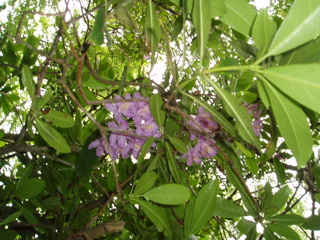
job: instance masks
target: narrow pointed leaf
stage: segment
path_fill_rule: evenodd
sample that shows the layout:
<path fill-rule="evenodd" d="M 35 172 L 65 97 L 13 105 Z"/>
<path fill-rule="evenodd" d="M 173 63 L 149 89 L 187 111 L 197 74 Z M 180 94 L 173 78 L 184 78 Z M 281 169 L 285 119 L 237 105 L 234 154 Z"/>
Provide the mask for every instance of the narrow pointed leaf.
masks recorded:
<path fill-rule="evenodd" d="M 215 83 L 215 82 L 208 78 L 205 78 L 209 84 L 213 87 L 220 98 L 223 102 L 227 112 L 233 117 L 237 120 L 236 121 L 239 131 L 240 135 L 246 139 L 249 142 L 254 145 L 260 150 L 261 146 L 259 141 L 253 130 L 252 124 L 252 120 L 249 115 L 245 107 L 241 106 L 238 100 L 232 95 L 228 92 L 223 89 Z"/>
<path fill-rule="evenodd" d="M 59 132 L 49 125 L 38 119 L 36 119 L 36 126 L 39 132 L 42 137 L 50 146 L 54 148 L 58 151 L 63 153 L 67 153 L 71 151 L 70 147 L 66 140 L 64 138 Z"/>
<path fill-rule="evenodd" d="M 253 7 L 253 6 L 248 3 L 248 1 L 244 0 L 226 0 L 225 2 L 227 10 L 226 14 L 222 16 L 221 20 L 237 31 L 246 36 L 249 36 L 254 20 L 256 16 L 256 12 Z"/>
<path fill-rule="evenodd" d="M 162 204 L 167 205 L 179 205 L 185 203 L 189 198 L 191 193 L 189 189 L 186 187 L 182 185 L 176 184 L 166 184 L 158 187 L 154 188 L 147 192 L 143 194 L 143 198 L 144 197 L 149 200 Z"/>
<path fill-rule="evenodd" d="M 277 24 L 274 21 L 268 14 L 268 13 L 267 9 L 262 9 L 258 15 L 257 16 L 253 26 L 252 33 L 252 37 L 255 43 L 255 45 L 259 50 L 259 54 L 260 56 L 266 53 L 272 41 L 273 37 L 276 32 L 277 28 Z"/>
<path fill-rule="evenodd" d="M 233 136 L 235 137 L 237 135 L 233 127 L 227 119 L 219 112 L 214 108 L 211 106 L 206 102 L 192 95 L 185 92 L 181 91 L 181 93 L 187 96 L 196 102 L 200 105 L 203 106 L 206 111 L 210 113 L 219 124 L 223 127 L 225 131 L 229 133 Z"/>
<path fill-rule="evenodd" d="M 134 191 L 134 195 L 140 195 L 151 189 L 154 185 L 155 180 L 159 177 L 157 175 L 155 172 L 151 171 L 144 173 L 139 180 L 136 186 Z"/>
<path fill-rule="evenodd" d="M 10 215 L 6 218 L 0 222 L 0 226 L 5 225 L 14 221 L 19 217 L 20 217 L 20 215 L 24 212 L 21 210 L 18 211 Z"/>
<path fill-rule="evenodd" d="M 300 106 L 292 100 L 288 98 L 280 92 L 268 82 L 264 80 L 263 84 L 269 97 L 269 99 L 276 121 L 279 126 L 279 130 L 281 134 L 285 139 L 287 145 L 291 150 L 297 161 L 299 168 L 306 164 L 310 157 L 311 156 L 313 143 L 311 134 L 305 113 L 302 110 Z"/>
<path fill-rule="evenodd" d="M 164 104 L 162 98 L 159 94 L 156 94 L 151 96 L 149 101 L 150 109 L 154 118 L 155 121 L 160 128 L 163 127 L 165 120 L 165 111 L 163 106 Z"/>
<path fill-rule="evenodd" d="M 71 116 L 62 112 L 54 110 L 49 110 L 49 112 L 42 114 L 43 118 L 44 118 L 50 121 L 56 125 L 57 127 L 64 128 L 68 128 L 74 126 L 75 122 Z"/>
<path fill-rule="evenodd" d="M 190 227 L 188 232 L 186 236 L 196 233 L 202 229 L 207 223 L 211 218 L 215 211 L 217 194 L 219 189 L 219 184 L 218 180 L 215 180 L 210 182 L 203 186 L 203 187 L 200 191 L 195 201 L 193 213 L 192 217 L 191 229 Z"/>
<path fill-rule="evenodd" d="M 245 216 L 245 210 L 241 207 L 230 200 L 218 197 L 217 200 L 217 202 L 215 210 L 214 215 L 224 218 L 234 218 L 241 217 Z"/>
<path fill-rule="evenodd" d="M 280 225 L 299 225 L 305 222 L 305 218 L 299 215 L 295 214 L 288 214 L 284 215 L 280 215 L 268 218 L 267 219 L 268 221 L 279 224 Z"/>
<path fill-rule="evenodd" d="M 185 154 L 185 152 L 186 154 L 188 150 L 186 146 L 186 143 L 185 143 L 181 140 L 179 138 L 173 137 L 168 136 L 169 140 L 171 143 L 175 148 L 177 150 L 180 152 Z"/>
<path fill-rule="evenodd" d="M 47 90 L 44 95 L 43 95 L 41 99 L 38 99 L 38 103 L 36 107 L 36 111 L 37 110 L 41 109 L 44 105 L 48 103 L 52 97 L 52 90 Z"/>
<path fill-rule="evenodd" d="M 152 203 L 137 199 L 141 208 L 152 222 L 153 222 L 159 231 L 164 231 L 165 235 L 167 236 L 171 236 L 172 232 L 168 217 L 167 216 L 164 209 L 156 205 L 153 205 Z"/>
<path fill-rule="evenodd" d="M 169 143 L 167 141 L 165 144 L 166 152 L 166 156 L 167 158 L 170 171 L 174 179 L 177 183 L 181 183 L 181 178 L 179 166 L 177 162 L 174 153 L 173 155 L 173 151 Z"/>
<path fill-rule="evenodd" d="M 320 34 L 320 25 L 318 24 L 320 21 L 320 5 L 318 0 L 296 0 L 290 10 L 279 29 L 274 38 L 269 49 L 268 56 L 275 55 L 285 52 L 296 47 L 313 39 Z"/>
<path fill-rule="evenodd" d="M 240 192 L 242 199 L 244 205 L 248 211 L 248 214 L 253 216 L 257 216 L 259 211 L 253 200 L 253 198 L 250 193 L 247 186 L 245 186 L 244 180 L 239 179 L 239 177 L 243 177 L 235 173 L 233 169 L 228 165 L 226 168 L 227 176 L 228 180 L 232 183 L 232 185 L 236 187 L 236 189 Z"/>
<path fill-rule="evenodd" d="M 211 14 L 210 1 L 212 0 L 196 0 L 198 1 L 194 1 L 194 3 L 192 17 L 193 22 L 198 36 L 198 44 L 200 56 L 201 63 L 204 57 L 208 40 L 211 24 Z"/>
<path fill-rule="evenodd" d="M 152 0 L 149 0 L 148 4 L 146 20 L 145 27 L 146 36 L 147 40 L 147 45 L 152 54 L 152 58 L 154 58 L 154 55 L 156 51 L 158 48 L 158 44 L 160 40 L 161 35 L 161 31 L 159 21 L 156 15 L 156 12 Z"/>
<path fill-rule="evenodd" d="M 24 86 L 32 99 L 35 93 L 35 82 L 34 82 L 31 70 L 30 71 L 29 66 L 25 65 L 23 65 L 22 72 L 22 82 Z"/>
<path fill-rule="evenodd" d="M 98 10 L 93 28 L 91 34 L 89 38 L 91 41 L 101 45 L 104 43 L 104 37 L 105 19 L 105 10 L 104 6 L 101 6 Z"/>
<path fill-rule="evenodd" d="M 285 204 L 286 204 L 290 194 L 290 190 L 288 186 L 286 185 L 280 189 L 273 195 L 273 199 L 274 203 L 277 207 L 278 212 Z"/>
<path fill-rule="evenodd" d="M 305 106 L 311 109 L 316 112 L 320 112 L 320 83 L 319 79 L 320 73 L 320 64 L 302 64 L 300 65 L 293 65 L 278 67 L 269 68 L 263 71 L 263 74 L 277 87 L 282 91 L 295 100 Z"/>

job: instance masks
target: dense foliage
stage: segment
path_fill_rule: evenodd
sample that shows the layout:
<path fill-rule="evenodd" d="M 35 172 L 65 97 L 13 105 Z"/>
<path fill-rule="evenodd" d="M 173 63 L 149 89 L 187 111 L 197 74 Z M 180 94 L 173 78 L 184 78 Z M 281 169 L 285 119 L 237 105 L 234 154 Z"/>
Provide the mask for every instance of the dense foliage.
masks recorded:
<path fill-rule="evenodd" d="M 0 44 L 0 239 L 268 239 L 315 239 L 320 228 L 320 165 L 318 160 L 320 95 L 320 4 L 318 0 L 272 1 L 268 9 L 257 10 L 254 5 L 246 0 L 72 0 L 57 1 L 35 0 L 10 0 L 0 10 L 8 12 L 8 20 L 1 23 Z"/>

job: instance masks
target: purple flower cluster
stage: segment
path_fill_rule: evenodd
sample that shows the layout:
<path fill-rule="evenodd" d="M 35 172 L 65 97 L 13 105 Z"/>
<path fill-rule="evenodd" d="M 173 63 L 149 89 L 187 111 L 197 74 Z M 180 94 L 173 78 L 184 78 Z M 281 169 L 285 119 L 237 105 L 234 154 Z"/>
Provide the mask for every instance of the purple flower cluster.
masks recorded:
<path fill-rule="evenodd" d="M 262 121 L 260 117 L 260 115 L 259 104 L 255 103 L 255 104 L 244 103 L 244 105 L 246 108 L 248 112 L 254 119 L 252 125 L 255 135 L 259 137 L 261 132 L 263 131 Z"/>
<path fill-rule="evenodd" d="M 109 141 L 111 152 L 108 151 L 102 138 L 100 138 L 89 144 L 89 149 L 96 148 L 96 155 L 100 156 L 104 153 L 108 154 L 115 160 L 120 154 L 122 158 L 127 158 L 131 155 L 136 158 L 137 158 L 141 148 L 145 142 L 147 137 L 160 137 L 159 128 L 155 122 L 151 112 L 147 101 L 129 101 L 132 100 L 131 95 L 127 93 L 123 102 L 111 103 L 106 103 L 105 108 L 114 114 L 114 121 L 108 122 L 108 127 L 115 130 L 110 134 Z M 146 99 L 137 92 L 133 95 L 133 99 Z M 128 119 L 133 119 L 134 126 L 129 126 Z M 115 99 L 124 99 L 119 96 L 116 96 Z"/>
<path fill-rule="evenodd" d="M 187 153 L 181 157 L 189 156 L 187 158 L 187 166 L 191 166 L 193 162 L 199 165 L 202 161 L 202 158 L 207 158 L 214 157 L 217 153 L 217 149 L 215 145 L 215 140 L 213 139 L 215 135 L 219 129 L 219 125 L 218 124 L 210 113 L 204 111 L 204 109 L 201 105 L 197 116 L 189 121 L 188 124 L 190 127 L 190 140 L 194 140 L 198 139 L 197 144 L 193 148 L 189 148 Z"/>

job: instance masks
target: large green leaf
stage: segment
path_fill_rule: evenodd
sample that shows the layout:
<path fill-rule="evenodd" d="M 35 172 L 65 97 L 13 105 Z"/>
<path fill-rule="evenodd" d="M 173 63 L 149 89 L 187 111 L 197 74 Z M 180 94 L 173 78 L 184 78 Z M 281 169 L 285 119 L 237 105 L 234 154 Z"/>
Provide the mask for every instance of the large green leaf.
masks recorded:
<path fill-rule="evenodd" d="M 165 235 L 167 236 L 171 236 L 172 232 L 169 220 L 165 212 L 164 208 L 162 208 L 156 205 L 154 205 L 150 202 L 148 202 L 141 200 L 136 200 L 138 201 L 141 208 L 152 222 L 153 222 L 159 231 L 164 231 Z"/>
<path fill-rule="evenodd" d="M 29 66 L 25 65 L 23 65 L 22 70 L 22 82 L 24 86 L 32 99 L 35 93 L 35 83 L 33 79 L 32 73 Z"/>
<path fill-rule="evenodd" d="M 49 110 L 49 112 L 42 114 L 43 118 L 44 118 L 50 121 L 56 125 L 58 127 L 63 128 L 67 128 L 72 127 L 75 123 L 75 122 L 71 116 L 62 112 L 55 110 Z"/>
<path fill-rule="evenodd" d="M 166 154 L 166 156 L 167 158 L 170 171 L 174 179 L 177 183 L 181 183 L 181 176 L 179 166 L 176 159 L 174 153 L 173 155 L 173 150 L 169 143 L 167 141 L 165 144 Z"/>
<path fill-rule="evenodd" d="M 226 0 L 225 3 L 227 8 L 227 12 L 226 14 L 222 16 L 221 20 L 232 27 L 234 29 L 242 34 L 246 36 L 249 36 L 254 20 L 256 16 L 256 12 L 253 7 L 253 6 L 248 3 L 248 1 L 244 0 Z"/>
<path fill-rule="evenodd" d="M 159 177 L 157 175 L 154 171 L 150 171 L 145 173 L 144 173 L 139 180 L 136 186 L 134 191 L 134 195 L 140 195 L 151 189 L 154 185 L 155 180 Z"/>
<path fill-rule="evenodd" d="M 249 142 L 254 145 L 260 150 L 261 148 L 260 143 L 258 139 L 253 130 L 252 124 L 252 120 L 244 106 L 240 105 L 240 104 L 236 97 L 235 97 L 225 90 L 220 87 L 220 86 L 210 79 L 205 77 L 205 80 L 213 87 L 215 91 L 223 102 L 227 112 L 233 117 L 236 119 L 236 123 L 240 134 L 243 137 Z"/>
<path fill-rule="evenodd" d="M 236 227 L 240 232 L 246 235 L 250 233 L 249 232 L 253 229 L 255 229 L 257 224 L 256 223 L 243 218 L 239 221 L 239 222 Z"/>
<path fill-rule="evenodd" d="M 39 195 L 43 190 L 45 186 L 45 181 L 37 178 L 30 178 L 23 183 L 19 185 L 19 187 L 15 190 L 14 195 L 16 197 L 23 199 L 27 199 L 35 197 Z"/>
<path fill-rule="evenodd" d="M 241 217 L 245 216 L 245 210 L 241 207 L 230 200 L 223 198 L 218 197 L 217 200 L 217 204 L 214 213 L 214 215 L 224 218 L 234 218 Z"/>
<path fill-rule="evenodd" d="M 302 227 L 306 229 L 313 230 L 320 230 L 320 223 L 319 225 L 320 220 L 320 216 L 318 215 L 314 215 L 310 217 L 306 219 L 307 220 L 303 223 Z"/>
<path fill-rule="evenodd" d="M 288 214 L 284 215 L 280 215 L 268 218 L 266 219 L 269 220 L 271 222 L 281 225 L 299 225 L 305 222 L 305 218 L 299 215 L 295 214 Z"/>
<path fill-rule="evenodd" d="M 276 32 L 277 29 L 277 25 L 274 21 L 268 14 L 268 13 L 267 9 L 262 9 L 258 15 L 257 16 L 253 26 L 252 33 L 252 37 L 256 46 L 259 50 L 259 56 L 260 56 L 266 53 L 272 41 L 273 37 Z"/>
<path fill-rule="evenodd" d="M 194 2 L 192 17 L 192 20 L 194 24 L 197 33 L 198 39 L 198 45 L 200 56 L 201 63 L 203 59 L 205 54 L 206 48 L 208 42 L 208 38 L 210 30 L 211 24 L 211 14 L 210 1 L 212 0 L 198 0 Z"/>
<path fill-rule="evenodd" d="M 213 18 L 219 16 L 221 16 L 227 13 L 227 9 L 226 7 L 225 0 L 210 0 L 211 10 L 210 8 L 211 12 L 211 17 Z"/>
<path fill-rule="evenodd" d="M 266 224 L 266 227 L 271 231 L 276 233 L 281 236 L 285 237 L 285 239 L 292 240 L 299 240 L 300 238 L 297 232 L 290 228 L 291 227 L 275 224 Z"/>
<path fill-rule="evenodd" d="M 149 0 L 148 3 L 147 14 L 146 16 L 145 29 L 147 41 L 147 45 L 152 54 L 152 59 L 154 59 L 154 55 L 158 47 L 158 44 L 160 40 L 161 35 L 161 31 L 159 21 L 156 15 L 156 12 L 152 0 Z"/>
<path fill-rule="evenodd" d="M 262 71 L 263 74 L 276 86 L 290 97 L 294 99 L 298 102 L 316 112 L 320 112 L 320 94 L 319 96 L 320 88 L 320 64 L 303 64 L 299 65 L 293 65 L 278 67 L 269 68 Z"/>
<path fill-rule="evenodd" d="M 10 215 L 4 219 L 0 222 L 0 226 L 5 225 L 12 222 L 16 220 L 16 218 L 20 217 L 20 215 L 24 212 L 21 210 L 18 211 Z"/>
<path fill-rule="evenodd" d="M 182 185 L 176 184 L 165 184 L 158 187 L 152 189 L 142 195 L 144 197 L 149 200 L 162 204 L 167 205 L 179 205 L 185 203 L 189 198 L 191 193 L 189 189 L 186 187 Z"/>
<path fill-rule="evenodd" d="M 64 138 L 59 132 L 49 125 L 38 119 L 36 119 L 36 126 L 39 132 L 42 137 L 50 146 L 54 148 L 58 151 L 63 153 L 67 153 L 71 151 L 70 147 L 66 140 Z"/>
<path fill-rule="evenodd" d="M 194 205 L 193 212 L 189 211 L 189 216 L 185 216 L 189 218 L 191 217 L 192 218 L 192 222 L 186 227 L 188 227 L 185 231 L 186 235 L 185 237 L 189 236 L 192 234 L 196 233 L 202 229 L 207 223 L 211 218 L 215 211 L 217 194 L 219 189 L 219 184 L 218 180 L 215 180 L 210 182 L 203 186 L 198 195 L 195 201 Z"/>
<path fill-rule="evenodd" d="M 181 93 L 187 96 L 202 106 L 203 106 L 206 111 L 210 113 L 219 124 L 223 127 L 225 131 L 229 133 L 233 136 L 235 137 L 237 135 L 232 125 L 228 120 L 227 118 L 226 118 L 219 112 L 213 107 L 211 106 L 206 102 L 194 96 L 183 91 L 181 91 Z"/>
<path fill-rule="evenodd" d="M 35 215 L 27 204 L 22 204 L 19 202 L 13 199 L 13 203 L 19 207 L 19 209 L 23 211 L 23 213 L 22 213 L 24 217 L 27 221 L 28 223 L 35 224 L 39 224 L 40 222 L 39 220 Z"/>
<path fill-rule="evenodd" d="M 267 81 L 264 81 L 263 84 L 266 91 L 268 95 L 271 106 L 273 112 L 281 134 L 285 139 L 287 145 L 291 150 L 295 157 L 297 161 L 299 168 L 306 164 L 310 157 L 311 156 L 313 143 L 311 134 L 307 120 L 307 118 L 305 114 L 297 103 L 292 100 L 288 98 L 280 92 Z"/>
<path fill-rule="evenodd" d="M 165 120 L 165 116 L 164 105 L 162 97 L 158 94 L 155 94 L 151 96 L 149 100 L 150 109 L 154 118 L 155 121 L 160 128 L 163 127 Z"/>
<path fill-rule="evenodd" d="M 175 149 L 184 154 L 187 153 L 188 150 L 185 142 L 184 142 L 178 138 L 169 136 L 166 136 L 170 139 L 169 140 L 171 143 L 175 148 Z"/>
<path fill-rule="evenodd" d="M 274 38 L 267 54 L 268 56 L 275 55 L 285 52 L 311 40 L 320 34 L 320 25 L 318 24 L 320 21 L 320 5 L 318 0 L 296 0 L 290 10 L 289 13 L 284 20 Z"/>

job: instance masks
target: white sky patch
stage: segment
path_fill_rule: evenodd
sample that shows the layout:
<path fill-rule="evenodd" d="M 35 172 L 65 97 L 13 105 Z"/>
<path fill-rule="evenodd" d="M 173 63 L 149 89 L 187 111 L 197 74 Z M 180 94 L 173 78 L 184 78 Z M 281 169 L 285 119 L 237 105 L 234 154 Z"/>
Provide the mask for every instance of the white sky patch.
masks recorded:
<path fill-rule="evenodd" d="M 270 0 L 255 0 L 254 3 L 257 9 L 259 10 L 267 7 L 270 6 Z"/>

